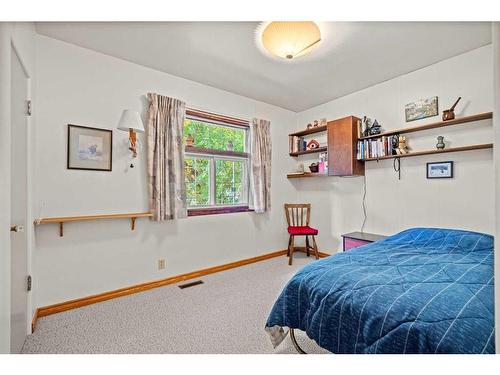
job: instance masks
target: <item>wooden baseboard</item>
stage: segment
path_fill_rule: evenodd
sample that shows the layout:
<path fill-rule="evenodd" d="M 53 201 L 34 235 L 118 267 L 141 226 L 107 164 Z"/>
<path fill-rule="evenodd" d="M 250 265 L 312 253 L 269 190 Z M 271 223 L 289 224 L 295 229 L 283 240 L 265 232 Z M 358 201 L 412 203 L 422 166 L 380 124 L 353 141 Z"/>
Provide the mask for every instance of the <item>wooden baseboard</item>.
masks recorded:
<path fill-rule="evenodd" d="M 33 316 L 32 320 L 31 329 L 31 333 L 33 333 L 34 332 L 36 328 L 37 322 L 39 315 L 38 316 L 39 310 L 40 309 L 36 309 Z"/>
<path fill-rule="evenodd" d="M 238 267 L 281 256 L 286 255 L 287 249 L 278 251 L 234 262 L 187 273 L 167 278 L 145 283 L 127 287 L 64 302 L 38 308 L 35 313 L 32 323 L 32 332 L 34 332 L 38 318 L 77 308 L 104 301 L 111 299 L 120 297 L 179 282 Z M 321 258 L 329 256 L 330 254 L 319 252 Z M 305 253 L 305 248 L 295 248 L 300 251 Z"/>
<path fill-rule="evenodd" d="M 154 281 L 127 287 L 94 295 L 42 307 L 37 309 L 36 318 L 45 316 L 81 307 L 115 298 L 124 296 L 175 283 L 204 276 L 210 274 L 234 268 L 265 260 L 280 256 L 286 255 L 287 249 L 274 252 L 222 265 L 204 269 Z M 36 320 L 35 321 L 36 328 Z"/>

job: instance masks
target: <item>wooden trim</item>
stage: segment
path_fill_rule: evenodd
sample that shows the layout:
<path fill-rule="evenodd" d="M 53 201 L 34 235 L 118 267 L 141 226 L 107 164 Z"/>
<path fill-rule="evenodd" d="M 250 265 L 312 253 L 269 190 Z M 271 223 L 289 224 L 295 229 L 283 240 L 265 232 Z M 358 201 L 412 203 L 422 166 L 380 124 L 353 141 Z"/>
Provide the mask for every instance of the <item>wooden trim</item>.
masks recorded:
<path fill-rule="evenodd" d="M 34 332 L 36 328 L 37 322 L 39 315 L 39 309 L 36 309 L 33 316 L 31 326 L 31 333 L 35 333 Z"/>
<path fill-rule="evenodd" d="M 487 144 L 482 144 L 466 146 L 450 148 L 430 150 L 424 151 L 410 152 L 406 154 L 399 155 L 395 155 L 383 156 L 376 158 L 370 158 L 362 159 L 359 161 L 376 161 L 380 160 L 389 159 L 409 157 L 427 155 L 455 152 L 467 151 L 483 149 L 489 149 L 493 148 L 493 143 Z"/>
<path fill-rule="evenodd" d="M 332 255 L 330 254 L 318 251 L 318 254 L 320 258 L 324 258 Z M 299 251 L 303 253 L 307 253 L 307 251 L 305 247 L 295 247 L 294 249 Z"/>
<path fill-rule="evenodd" d="M 289 136 L 298 136 L 298 137 L 317 133 L 322 132 L 327 130 L 327 125 L 322 125 L 324 126 L 319 126 L 308 129 L 307 129 L 293 133 L 290 133 Z"/>
<path fill-rule="evenodd" d="M 319 147 L 319 148 L 307 150 L 305 151 L 293 152 L 289 153 L 290 156 L 295 157 L 301 155 L 314 153 L 327 152 L 327 147 Z"/>
<path fill-rule="evenodd" d="M 293 173 L 287 174 L 287 178 L 290 179 L 299 178 L 318 177 L 329 177 L 329 175 L 328 174 L 320 173 L 313 173 L 306 172 L 302 173 Z"/>
<path fill-rule="evenodd" d="M 53 223 L 59 223 L 81 221 L 87 221 L 105 219 L 135 218 L 146 217 L 152 217 L 152 212 L 144 212 L 142 213 L 136 213 L 114 214 L 90 215 L 79 216 L 59 217 L 53 217 L 36 219 L 34 222 L 35 225 L 39 225 Z"/>
<path fill-rule="evenodd" d="M 208 268 L 171 277 L 132 286 L 81 298 L 63 302 L 47 306 L 41 307 L 37 309 L 37 318 L 81 307 L 100 302 L 148 290 L 159 287 L 195 278 L 198 278 L 210 274 L 246 265 L 281 256 L 287 254 L 287 249 L 278 251 L 258 256 L 238 261 L 218 266 Z"/>
<path fill-rule="evenodd" d="M 457 118 L 453 120 L 443 121 L 423 125 L 397 129 L 385 132 L 375 135 L 368 136 L 358 138 L 361 140 L 377 138 L 384 136 L 388 136 L 396 134 L 404 134 L 419 131 L 443 127 L 482 120 L 492 118 L 493 114 L 492 112 L 487 112 L 479 114 Z"/>
<path fill-rule="evenodd" d="M 217 114 L 209 112 L 190 108 L 186 108 L 186 116 L 188 117 L 192 116 L 198 118 L 202 120 L 204 119 L 214 121 L 220 123 L 239 126 L 244 127 L 249 127 L 249 120 L 242 119 L 234 117 Z"/>
<path fill-rule="evenodd" d="M 195 216 L 213 215 L 218 214 L 236 213 L 245 212 L 255 212 L 247 206 L 228 206 L 224 207 L 217 207 L 195 208 L 188 208 L 188 217 Z"/>
<path fill-rule="evenodd" d="M 185 152 L 187 153 L 207 155 L 225 156 L 243 158 L 248 158 L 249 154 L 245 152 L 232 151 L 224 150 L 219 150 L 203 148 L 190 146 L 186 146 L 185 148 Z"/>

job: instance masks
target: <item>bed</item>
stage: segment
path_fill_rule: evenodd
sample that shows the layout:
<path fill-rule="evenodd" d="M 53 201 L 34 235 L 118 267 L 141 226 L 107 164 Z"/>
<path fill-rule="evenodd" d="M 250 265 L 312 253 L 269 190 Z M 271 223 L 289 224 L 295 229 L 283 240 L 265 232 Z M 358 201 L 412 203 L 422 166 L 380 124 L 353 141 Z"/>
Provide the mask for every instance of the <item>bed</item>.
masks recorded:
<path fill-rule="evenodd" d="M 333 353 L 495 353 L 494 318 L 493 237 L 487 234 L 467 231 L 435 228 L 412 228 L 379 241 L 310 263 L 297 272 L 287 284 L 274 304 L 266 324 L 266 329 L 274 346 L 278 346 L 289 332 L 289 328 L 303 331 L 320 346 Z"/>

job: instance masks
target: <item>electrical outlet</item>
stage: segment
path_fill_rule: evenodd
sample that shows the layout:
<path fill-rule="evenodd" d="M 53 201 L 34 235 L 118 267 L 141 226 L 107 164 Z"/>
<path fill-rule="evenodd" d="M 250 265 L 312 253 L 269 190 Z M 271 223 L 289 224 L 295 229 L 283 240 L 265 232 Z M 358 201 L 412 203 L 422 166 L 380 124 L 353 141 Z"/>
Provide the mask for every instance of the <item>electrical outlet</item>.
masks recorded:
<path fill-rule="evenodd" d="M 158 262 L 158 270 L 161 270 L 165 269 L 166 265 L 166 263 L 165 259 L 159 259 Z"/>

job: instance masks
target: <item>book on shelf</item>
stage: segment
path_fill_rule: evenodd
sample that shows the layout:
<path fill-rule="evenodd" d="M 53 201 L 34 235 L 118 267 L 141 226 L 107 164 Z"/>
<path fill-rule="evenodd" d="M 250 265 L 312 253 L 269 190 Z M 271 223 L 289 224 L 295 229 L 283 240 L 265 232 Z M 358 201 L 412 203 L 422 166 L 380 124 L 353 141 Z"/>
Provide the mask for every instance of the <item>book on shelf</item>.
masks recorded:
<path fill-rule="evenodd" d="M 305 151 L 307 150 L 307 144 L 306 140 L 302 137 L 296 136 L 290 136 L 289 139 L 289 147 L 290 153 L 295 153 Z"/>
<path fill-rule="evenodd" d="M 357 160 L 362 160 L 387 156 L 391 156 L 396 154 L 395 150 L 392 146 L 393 142 L 393 138 L 398 136 L 380 136 L 382 137 L 362 140 L 357 141 Z"/>

